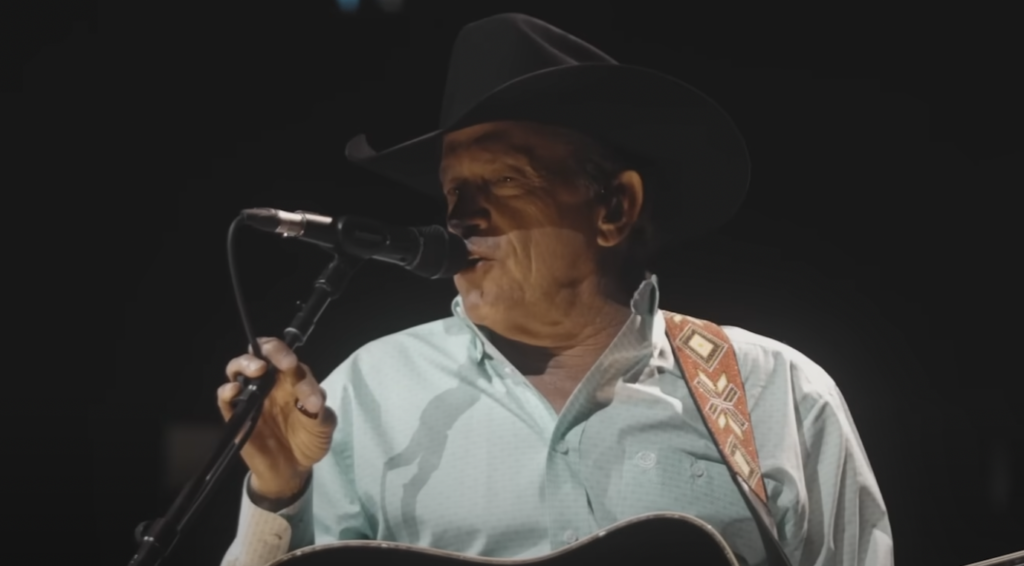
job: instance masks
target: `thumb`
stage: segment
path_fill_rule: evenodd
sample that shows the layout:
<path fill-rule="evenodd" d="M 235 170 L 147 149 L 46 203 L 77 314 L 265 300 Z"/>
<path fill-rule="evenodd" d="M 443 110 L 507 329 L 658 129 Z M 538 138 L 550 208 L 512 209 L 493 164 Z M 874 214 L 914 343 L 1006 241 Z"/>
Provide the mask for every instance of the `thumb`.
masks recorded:
<path fill-rule="evenodd" d="M 294 384 L 293 389 L 297 399 L 308 412 L 315 414 L 320 413 L 324 406 L 324 399 L 322 390 L 309 369 L 307 365 L 299 363 L 298 373 L 303 377 Z"/>

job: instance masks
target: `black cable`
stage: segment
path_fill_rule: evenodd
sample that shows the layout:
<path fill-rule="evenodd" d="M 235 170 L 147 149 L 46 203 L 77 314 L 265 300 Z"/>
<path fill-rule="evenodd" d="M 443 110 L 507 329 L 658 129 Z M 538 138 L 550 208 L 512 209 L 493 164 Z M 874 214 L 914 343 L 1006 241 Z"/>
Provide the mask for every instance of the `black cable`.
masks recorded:
<path fill-rule="evenodd" d="M 214 453 L 201 472 L 186 485 L 164 517 L 140 524 L 135 533 L 139 546 L 130 566 L 153 566 L 160 564 L 211 498 L 211 494 L 222 484 L 227 468 L 250 437 L 261 414 L 264 399 L 276 381 L 276 368 L 264 358 L 250 321 L 242 292 L 234 247 L 237 229 L 244 219 L 240 216 L 229 226 L 227 242 L 227 256 L 232 284 L 242 324 L 254 355 L 267 362 L 268 370 L 261 378 L 247 385 L 243 376 L 237 378 L 243 385 L 243 392 L 232 401 L 238 404 Z M 333 260 L 317 280 L 311 296 L 286 332 L 285 343 L 294 348 L 302 344 L 328 303 L 339 295 L 353 272 L 362 262 L 333 255 Z"/>
<path fill-rule="evenodd" d="M 265 361 L 259 344 L 256 339 L 248 314 L 245 304 L 238 275 L 237 263 L 234 254 L 234 244 L 237 227 L 244 221 L 241 215 L 234 220 L 229 228 L 227 242 L 227 255 L 230 274 L 234 293 L 242 325 L 253 354 L 259 358 Z"/>

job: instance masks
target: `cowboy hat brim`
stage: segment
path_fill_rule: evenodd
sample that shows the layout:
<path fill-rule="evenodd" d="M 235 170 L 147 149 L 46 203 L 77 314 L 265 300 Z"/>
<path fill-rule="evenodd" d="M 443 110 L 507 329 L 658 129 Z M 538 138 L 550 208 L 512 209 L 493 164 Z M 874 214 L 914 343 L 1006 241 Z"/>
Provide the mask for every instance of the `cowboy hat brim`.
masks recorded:
<path fill-rule="evenodd" d="M 638 168 L 656 208 L 655 221 L 658 232 L 673 237 L 698 235 L 728 220 L 742 202 L 749 182 L 750 164 L 745 142 L 729 116 L 708 97 L 679 80 L 652 70 L 617 64 L 593 63 L 550 68 L 524 75 L 497 88 L 457 116 L 443 117 L 441 129 L 377 153 L 362 134 L 348 142 L 345 154 L 350 161 L 443 201 L 438 173 L 444 134 L 477 124 L 495 121 L 531 121 L 564 127 L 589 136 L 644 164 Z"/>

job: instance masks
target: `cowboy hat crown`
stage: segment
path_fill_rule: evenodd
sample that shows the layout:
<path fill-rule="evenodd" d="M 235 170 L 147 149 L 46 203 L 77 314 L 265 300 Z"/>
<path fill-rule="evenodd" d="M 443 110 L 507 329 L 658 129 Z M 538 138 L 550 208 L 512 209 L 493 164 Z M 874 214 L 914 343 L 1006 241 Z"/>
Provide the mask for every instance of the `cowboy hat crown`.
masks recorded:
<path fill-rule="evenodd" d="M 438 173 L 444 134 L 481 123 L 504 120 L 530 121 L 567 128 L 591 137 L 636 162 L 645 184 L 645 193 L 658 203 L 653 217 L 659 233 L 672 239 L 703 233 L 729 219 L 745 197 L 750 167 L 746 146 L 730 117 L 705 95 L 677 79 L 649 69 L 622 64 L 578 38 L 537 19 L 520 14 L 501 14 L 470 24 L 460 32 L 453 47 L 437 131 L 380 152 L 372 150 L 363 134 L 352 139 L 345 149 L 349 160 L 394 180 L 443 200 Z"/>

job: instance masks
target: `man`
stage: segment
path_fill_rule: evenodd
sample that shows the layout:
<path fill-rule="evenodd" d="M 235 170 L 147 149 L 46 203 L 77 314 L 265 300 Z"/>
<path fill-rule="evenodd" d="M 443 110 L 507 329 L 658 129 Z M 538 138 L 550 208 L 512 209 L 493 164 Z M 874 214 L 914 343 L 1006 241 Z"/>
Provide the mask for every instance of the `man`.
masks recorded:
<path fill-rule="evenodd" d="M 439 131 L 377 154 L 359 137 L 347 149 L 352 161 L 447 200 L 449 229 L 467 240 L 475 261 L 455 277 L 454 316 L 376 340 L 357 351 L 320 385 L 282 341 L 263 339 L 264 356 L 282 371 L 260 421 L 242 454 L 251 471 L 245 486 L 238 535 L 223 564 L 259 566 L 299 547 L 339 540 L 385 540 L 486 557 L 521 558 L 545 555 L 624 519 L 659 510 L 690 514 L 713 526 L 745 564 L 766 564 L 766 547 L 686 384 L 658 306 L 657 278 L 647 271 L 657 240 L 674 241 L 706 230 L 731 216 L 746 190 L 749 167 L 744 143 L 726 114 L 700 93 L 661 73 L 619 65 L 584 42 L 524 15 L 501 15 L 467 26 L 455 44 Z M 891 565 L 892 539 L 885 506 L 842 396 L 822 369 L 790 347 L 740 329 L 726 327 L 744 383 L 771 517 L 781 547 L 793 565 Z M 261 376 L 266 364 L 250 354 L 232 360 L 217 398 L 226 419 L 239 388 L 235 376 Z"/>

